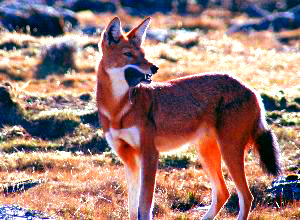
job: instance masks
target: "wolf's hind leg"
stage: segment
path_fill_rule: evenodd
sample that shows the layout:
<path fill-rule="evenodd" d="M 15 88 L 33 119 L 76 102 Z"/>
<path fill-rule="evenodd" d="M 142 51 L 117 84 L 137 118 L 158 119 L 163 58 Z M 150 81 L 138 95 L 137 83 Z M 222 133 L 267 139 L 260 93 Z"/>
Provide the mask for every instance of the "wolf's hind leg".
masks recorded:
<path fill-rule="evenodd" d="M 247 143 L 246 138 L 237 138 L 233 139 L 224 134 L 223 138 L 220 138 L 220 143 L 222 155 L 224 161 L 234 182 L 237 189 L 239 200 L 239 205 L 240 209 L 238 217 L 238 220 L 246 220 L 248 216 L 251 206 L 253 199 L 253 197 L 250 191 L 246 180 L 244 166 L 244 153 Z"/>
<path fill-rule="evenodd" d="M 201 163 L 209 178 L 212 185 L 212 202 L 209 210 L 202 219 L 214 219 L 214 218 L 227 200 L 229 196 L 229 192 L 228 191 L 222 174 L 221 165 L 221 154 L 218 145 L 215 133 L 212 131 L 207 131 L 201 138 L 200 142 L 196 147 Z"/>

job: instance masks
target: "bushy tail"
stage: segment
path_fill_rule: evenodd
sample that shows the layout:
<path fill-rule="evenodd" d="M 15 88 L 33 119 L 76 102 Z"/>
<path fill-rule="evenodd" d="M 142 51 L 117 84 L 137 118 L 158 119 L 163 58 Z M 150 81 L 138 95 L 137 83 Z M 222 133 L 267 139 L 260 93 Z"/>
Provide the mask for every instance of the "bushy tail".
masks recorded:
<path fill-rule="evenodd" d="M 279 159 L 279 146 L 276 137 L 272 131 L 267 129 L 263 126 L 264 127 L 260 131 L 256 136 L 255 141 L 255 146 L 260 156 L 261 165 L 264 170 L 269 174 L 271 174 L 275 176 L 279 175 L 281 172 L 280 164 Z"/>

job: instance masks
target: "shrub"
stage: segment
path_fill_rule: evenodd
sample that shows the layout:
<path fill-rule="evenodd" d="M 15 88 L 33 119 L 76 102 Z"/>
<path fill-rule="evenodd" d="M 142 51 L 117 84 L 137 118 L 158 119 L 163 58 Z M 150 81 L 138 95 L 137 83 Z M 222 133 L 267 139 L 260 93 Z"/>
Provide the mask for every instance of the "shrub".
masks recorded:
<path fill-rule="evenodd" d="M 55 139 L 60 138 L 64 136 L 68 133 L 73 132 L 76 127 L 80 124 L 80 119 L 70 111 L 66 110 L 60 110 L 54 109 L 50 111 L 44 111 L 40 113 L 25 121 L 22 125 L 29 133 L 33 136 L 39 137 L 43 139 Z"/>
<path fill-rule="evenodd" d="M 178 210 L 182 212 L 188 211 L 189 210 L 194 207 L 198 205 L 199 203 L 196 198 L 193 192 L 188 192 L 184 198 L 178 198 L 175 200 L 173 200 L 173 202 L 171 206 L 172 209 Z"/>
<path fill-rule="evenodd" d="M 190 166 L 191 159 L 189 155 L 183 153 L 179 153 L 177 154 L 169 154 L 163 155 L 160 157 L 159 164 L 159 168 L 165 168 L 163 169 L 174 168 L 188 168 L 189 164 Z"/>
<path fill-rule="evenodd" d="M 21 122 L 22 120 L 22 113 L 20 105 L 17 102 L 13 101 L 12 89 L 13 89 L 10 83 L 4 83 L 0 85 L 0 127 L 7 124 L 8 125 L 15 125 Z"/>
<path fill-rule="evenodd" d="M 98 130 L 92 128 L 91 126 L 83 124 L 80 124 L 75 130 L 75 131 L 72 135 L 64 137 L 65 143 L 63 147 L 65 151 L 66 150 L 69 151 L 74 152 L 78 151 L 87 154 L 103 153 L 105 151 L 110 149 L 104 137 L 102 130 L 98 129 Z"/>
<path fill-rule="evenodd" d="M 62 41 L 60 42 L 56 42 L 49 46 L 44 48 L 41 55 L 41 61 L 39 65 L 38 64 L 37 69 L 35 73 L 37 79 L 45 79 L 48 75 L 53 74 L 57 74 L 61 75 L 66 73 L 71 70 L 76 69 L 74 58 L 74 54 L 76 50 L 76 47 L 73 42 L 70 42 Z"/>

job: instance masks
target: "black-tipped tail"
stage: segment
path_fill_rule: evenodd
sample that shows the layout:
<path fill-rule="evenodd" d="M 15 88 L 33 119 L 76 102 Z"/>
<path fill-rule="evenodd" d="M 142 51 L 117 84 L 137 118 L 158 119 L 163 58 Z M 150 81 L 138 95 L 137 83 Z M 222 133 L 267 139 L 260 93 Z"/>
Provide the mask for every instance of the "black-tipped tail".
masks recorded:
<path fill-rule="evenodd" d="M 279 160 L 279 148 L 276 137 L 275 137 L 274 133 L 270 130 L 265 130 L 264 132 L 257 136 L 257 137 L 255 141 L 256 149 L 258 150 L 260 157 L 261 165 L 262 167 L 266 172 L 275 176 L 280 175 L 281 171 Z"/>

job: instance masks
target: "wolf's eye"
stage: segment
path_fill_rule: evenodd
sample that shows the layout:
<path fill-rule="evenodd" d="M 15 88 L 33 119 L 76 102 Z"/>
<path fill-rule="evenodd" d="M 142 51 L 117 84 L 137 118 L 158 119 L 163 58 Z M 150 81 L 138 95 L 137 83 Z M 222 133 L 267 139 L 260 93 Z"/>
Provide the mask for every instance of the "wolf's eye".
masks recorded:
<path fill-rule="evenodd" d="M 133 54 L 130 52 L 126 52 L 122 54 L 126 55 L 125 56 L 129 57 L 133 57 Z"/>

